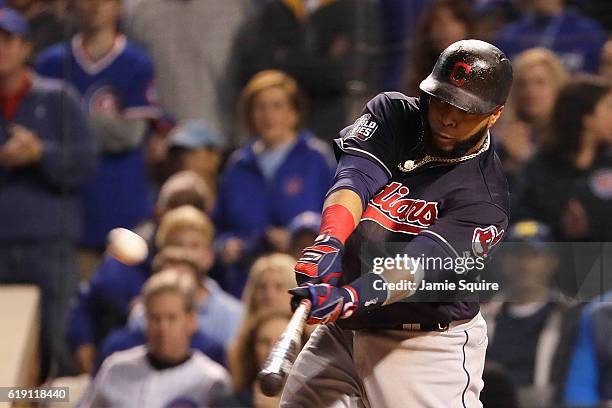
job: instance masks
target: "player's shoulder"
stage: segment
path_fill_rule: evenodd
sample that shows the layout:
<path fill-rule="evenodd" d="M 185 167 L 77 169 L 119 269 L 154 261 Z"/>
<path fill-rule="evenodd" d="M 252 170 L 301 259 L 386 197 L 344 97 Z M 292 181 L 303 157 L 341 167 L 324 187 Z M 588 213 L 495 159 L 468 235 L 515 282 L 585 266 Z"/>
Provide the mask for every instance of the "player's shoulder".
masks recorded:
<path fill-rule="evenodd" d="M 479 199 L 492 205 L 497 207 L 505 213 L 509 213 L 509 205 L 510 200 L 509 193 L 509 186 L 503 168 L 501 161 L 491 145 L 486 153 L 480 156 L 477 162 L 478 166 L 476 168 L 477 174 L 476 178 L 481 188 L 479 189 L 481 193 L 477 195 Z"/>
<path fill-rule="evenodd" d="M 449 174 L 446 183 L 448 183 L 448 202 L 454 203 L 459 206 L 478 204 L 479 207 L 485 207 L 489 204 L 497 208 L 505 214 L 509 214 L 509 187 L 500 161 L 492 146 L 488 148 L 475 157 L 456 166 Z"/>
<path fill-rule="evenodd" d="M 414 113 L 419 112 L 419 98 L 408 96 L 400 92 L 392 91 L 380 93 L 370 100 L 367 105 L 373 112 L 377 112 L 390 114 L 407 113 Z"/>

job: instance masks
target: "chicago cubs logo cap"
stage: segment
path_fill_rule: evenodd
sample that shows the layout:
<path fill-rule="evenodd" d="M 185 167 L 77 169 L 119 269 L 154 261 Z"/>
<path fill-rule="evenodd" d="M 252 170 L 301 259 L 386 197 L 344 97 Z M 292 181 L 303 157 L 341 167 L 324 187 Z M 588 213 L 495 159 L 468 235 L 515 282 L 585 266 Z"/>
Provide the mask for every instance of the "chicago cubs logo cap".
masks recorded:
<path fill-rule="evenodd" d="M 24 18 L 17 12 L 11 9 L 3 6 L 0 10 L 0 30 L 2 30 L 16 36 L 25 37 L 29 36 L 29 28 L 28 24 Z"/>

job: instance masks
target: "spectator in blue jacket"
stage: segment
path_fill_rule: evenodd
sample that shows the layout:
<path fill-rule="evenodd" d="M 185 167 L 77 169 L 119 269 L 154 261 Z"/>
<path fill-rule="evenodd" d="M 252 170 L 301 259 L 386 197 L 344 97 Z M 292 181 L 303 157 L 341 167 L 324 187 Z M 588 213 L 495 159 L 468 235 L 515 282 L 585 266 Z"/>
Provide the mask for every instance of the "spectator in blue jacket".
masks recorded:
<path fill-rule="evenodd" d="M 248 130 L 253 136 L 254 140 L 233 153 L 221 178 L 214 217 L 219 234 L 218 244 L 224 263 L 238 268 L 239 272 L 228 269 L 227 289 L 239 297 L 246 280 L 247 265 L 238 265 L 239 261 L 249 258 L 266 249 L 287 251 L 289 244 L 288 224 L 297 215 L 305 211 L 320 212 L 324 198 L 334 174 L 334 162 L 331 150 L 304 128 L 304 103 L 296 81 L 282 71 L 269 70 L 258 73 L 250 80 L 241 94 L 241 113 Z"/>
<path fill-rule="evenodd" d="M 564 0 L 531 0 L 531 12 L 525 15 L 517 21 L 509 24 L 501 30 L 495 42 L 498 47 L 511 58 L 529 48 L 542 47 L 553 50 L 560 58 L 568 70 L 573 73 L 580 71 L 596 73 L 598 68 L 601 49 L 606 40 L 606 33 L 602 26 L 596 21 L 573 12 L 568 9 Z"/>
<path fill-rule="evenodd" d="M 76 290 L 78 281 L 75 260 L 75 251 L 81 225 L 81 211 L 77 191 L 94 176 L 96 161 L 96 144 L 76 95 L 61 82 L 42 79 L 32 74 L 25 64 L 33 48 L 28 39 L 28 25 L 19 14 L 9 9 L 0 9 L 0 159 L 0 284 L 33 284 L 39 287 L 41 294 L 42 377 L 48 373 L 51 363 L 62 363 L 65 326 L 70 298 Z"/>
<path fill-rule="evenodd" d="M 570 406 L 589 406 L 612 400 L 612 350 L 610 338 L 612 331 L 612 291 L 609 291 L 600 298 L 595 300 L 585 308 L 582 312 L 577 341 L 571 358 L 569 371 L 565 386 L 564 397 L 564 403 Z"/>

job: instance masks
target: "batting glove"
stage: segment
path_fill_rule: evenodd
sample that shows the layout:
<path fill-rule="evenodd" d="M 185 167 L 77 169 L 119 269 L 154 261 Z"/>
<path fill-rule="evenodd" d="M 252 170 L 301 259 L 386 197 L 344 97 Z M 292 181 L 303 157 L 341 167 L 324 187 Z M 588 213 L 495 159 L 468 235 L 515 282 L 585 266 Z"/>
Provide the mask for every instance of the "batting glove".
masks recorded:
<path fill-rule="evenodd" d="M 301 286 L 309 283 L 313 284 L 324 283 L 334 286 L 338 285 L 342 276 L 341 271 L 341 263 L 344 246 L 337 238 L 327 235 L 320 235 L 312 246 L 307 247 L 303 250 L 302 255 L 295 265 L 294 270 L 297 283 Z"/>
<path fill-rule="evenodd" d="M 334 322 L 339 319 L 347 318 L 351 316 L 357 307 L 356 293 L 352 287 L 348 286 L 339 288 L 326 284 L 308 284 L 305 286 L 297 287 L 288 291 L 293 295 L 292 302 L 292 306 L 294 310 L 302 299 L 308 299 L 311 303 L 311 308 L 307 322 L 309 324 L 326 324 Z"/>

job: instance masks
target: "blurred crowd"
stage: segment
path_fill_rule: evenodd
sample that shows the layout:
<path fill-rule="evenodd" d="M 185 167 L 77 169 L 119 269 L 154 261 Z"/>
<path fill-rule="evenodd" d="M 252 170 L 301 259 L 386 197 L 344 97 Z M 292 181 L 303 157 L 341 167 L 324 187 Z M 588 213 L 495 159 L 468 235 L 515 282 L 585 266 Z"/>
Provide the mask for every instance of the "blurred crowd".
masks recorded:
<path fill-rule="evenodd" d="M 178 405 L 186 394 L 199 404 L 232 407 L 275 407 L 279 402 L 260 393 L 255 374 L 291 316 L 287 290 L 295 285 L 293 266 L 302 249 L 318 235 L 322 204 L 336 169 L 330 141 L 356 117 L 364 102 L 381 91 L 397 90 L 414 97 L 442 49 L 459 39 L 478 38 L 497 44 L 513 61 L 514 79 L 510 100 L 492 135 L 511 187 L 512 212 L 507 241 L 520 243 L 521 256 L 497 256 L 492 272 L 509 282 L 505 291 L 482 305 L 489 329 L 489 349 L 482 400 L 485 407 L 588 406 L 612 399 L 612 304 L 612 293 L 582 293 L 586 269 L 601 268 L 612 241 L 612 2 L 603 0 L 0 0 L 0 284 L 30 283 L 40 287 L 42 302 L 40 382 L 81 386 L 84 406 L 132 405 L 133 390 L 151 369 L 158 373 L 145 397 Z M 132 229 L 148 242 L 150 256 L 142 263 L 127 266 L 105 253 L 108 232 L 117 226 Z M 586 266 L 567 272 L 575 242 Z"/>

